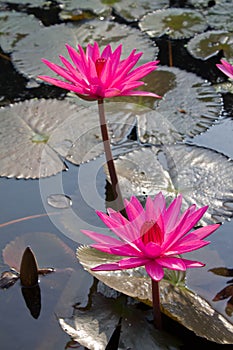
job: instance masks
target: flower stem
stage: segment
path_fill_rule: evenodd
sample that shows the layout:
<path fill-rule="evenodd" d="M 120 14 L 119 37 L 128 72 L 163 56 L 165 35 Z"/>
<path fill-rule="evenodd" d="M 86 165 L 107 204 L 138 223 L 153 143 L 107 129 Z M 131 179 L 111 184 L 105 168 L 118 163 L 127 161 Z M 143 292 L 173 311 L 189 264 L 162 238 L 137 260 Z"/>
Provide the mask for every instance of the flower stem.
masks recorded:
<path fill-rule="evenodd" d="M 104 103 L 103 99 L 99 99 L 98 102 L 99 115 L 100 125 L 102 137 L 107 164 L 110 177 L 112 186 L 113 195 L 116 202 L 116 207 L 117 211 L 122 211 L 120 212 L 124 213 L 124 204 L 120 189 L 118 180 L 116 172 L 113 158 L 111 148 L 106 121 L 104 107 Z"/>
<path fill-rule="evenodd" d="M 151 278 L 152 284 L 152 299 L 153 309 L 154 325 L 158 330 L 162 330 L 162 323 L 160 307 L 159 287 L 159 283 L 156 281 L 152 279 Z"/>

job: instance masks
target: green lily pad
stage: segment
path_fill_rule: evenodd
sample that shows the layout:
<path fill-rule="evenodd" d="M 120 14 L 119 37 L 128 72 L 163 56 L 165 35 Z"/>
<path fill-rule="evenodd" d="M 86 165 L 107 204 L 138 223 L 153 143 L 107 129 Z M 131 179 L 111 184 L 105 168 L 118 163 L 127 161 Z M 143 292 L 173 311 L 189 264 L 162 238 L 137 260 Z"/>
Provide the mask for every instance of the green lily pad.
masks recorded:
<path fill-rule="evenodd" d="M 205 60 L 209 58 L 213 55 L 215 55 L 221 50 L 223 50 L 224 56 L 227 60 L 231 59 L 233 56 L 233 33 L 225 31 L 217 31 L 211 30 L 213 31 L 208 31 L 197 35 L 188 42 L 187 47 L 188 51 L 196 58 Z"/>
<path fill-rule="evenodd" d="M 110 340 L 116 328 L 120 328 L 119 341 L 118 347 L 114 341 L 114 349 L 123 349 L 121 350 L 134 349 L 157 350 L 178 349 L 179 342 L 166 333 L 157 331 L 152 324 L 148 322 L 147 318 L 150 313 L 147 311 L 138 310 L 137 304 L 127 303 L 124 296 L 116 298 L 106 298 L 98 292 L 91 295 L 91 309 L 84 311 L 75 309 L 73 317 L 64 319 L 60 317 L 59 322 L 63 330 L 67 333 L 76 341 L 83 346 L 91 350 L 104 350 L 110 348 Z"/>
<path fill-rule="evenodd" d="M 158 48 L 151 44 L 150 40 L 143 35 L 140 31 L 114 22 L 97 20 L 90 20 L 80 25 L 76 25 L 72 23 L 56 25 L 44 28 L 32 33 L 20 41 L 20 45 L 16 45 L 14 52 L 12 56 L 13 63 L 18 70 L 27 77 L 31 78 L 35 78 L 39 75 L 52 75 L 51 71 L 46 65 L 41 62 L 42 57 L 56 63 L 60 64 L 59 55 L 68 56 L 65 44 L 67 43 L 75 48 L 79 44 L 85 47 L 90 43 L 97 41 L 102 48 L 109 43 L 112 45 L 113 49 L 117 46 L 122 43 L 123 47 L 123 51 L 122 58 L 127 57 L 135 47 L 140 51 L 144 52 L 140 64 L 153 60 L 158 53 Z M 57 39 L 59 36 L 59 42 Z"/>
<path fill-rule="evenodd" d="M 21 13 L 10 11 L 3 12 L 3 10 L 0 14 L 0 45 L 4 52 L 10 52 L 14 49 L 15 45 L 19 42 L 30 33 L 33 31 L 38 31 L 41 27 L 41 25 L 38 19 L 37 19 L 32 15 L 28 15 Z"/>
<path fill-rule="evenodd" d="M 199 336 L 206 338 L 211 341 L 222 344 L 233 344 L 233 324 L 216 311 L 212 307 L 207 301 L 183 286 L 174 285 L 164 280 L 160 281 L 160 298 L 162 310 L 165 314 L 174 319 L 192 331 Z M 89 247 L 80 247 L 77 251 L 77 257 L 86 270 L 98 279 L 110 287 L 118 291 L 148 304 L 152 306 L 151 287 L 151 280 L 145 272 L 144 268 L 140 268 L 118 271 L 107 271 L 95 272 L 90 269 L 96 266 L 105 263 L 113 262 L 119 260 L 119 257 L 101 252 Z"/>
<path fill-rule="evenodd" d="M 233 181 L 232 176 L 233 166 L 233 162 L 221 154 L 211 150 L 201 147 L 177 144 L 176 145 L 146 148 L 141 148 L 120 157 L 115 161 L 116 168 L 123 197 L 129 198 L 132 195 L 140 196 L 153 195 L 161 191 L 169 199 L 173 199 L 179 193 L 183 193 L 183 210 L 195 203 L 199 207 L 209 205 L 209 209 L 201 223 L 211 223 L 214 221 L 223 221 L 233 216 L 233 210 L 230 204 L 233 200 Z M 229 203 L 229 205 L 224 204 Z"/>
<path fill-rule="evenodd" d="M 174 8 L 170 8 L 168 9 L 160 10 L 152 12 L 147 14 L 140 20 L 139 25 L 140 29 L 147 34 L 152 37 L 159 37 L 165 35 L 173 39 L 178 39 L 189 38 L 193 36 L 197 33 L 204 32 L 208 25 L 204 17 L 198 12 L 193 10 Z"/>

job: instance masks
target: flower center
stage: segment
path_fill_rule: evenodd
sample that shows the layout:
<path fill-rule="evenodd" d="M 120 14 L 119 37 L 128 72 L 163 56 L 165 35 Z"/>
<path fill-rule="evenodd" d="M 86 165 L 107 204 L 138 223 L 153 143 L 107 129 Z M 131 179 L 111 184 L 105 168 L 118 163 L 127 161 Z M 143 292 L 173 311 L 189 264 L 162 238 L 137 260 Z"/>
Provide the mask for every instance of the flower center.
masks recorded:
<path fill-rule="evenodd" d="M 163 237 L 161 229 L 159 225 L 155 221 L 151 220 L 152 221 L 146 221 L 142 226 L 140 232 L 142 241 L 146 246 L 149 242 L 153 242 L 157 244 L 161 245 L 163 241 Z"/>
<path fill-rule="evenodd" d="M 98 58 L 95 63 L 96 69 L 96 71 L 99 78 L 100 76 L 102 71 L 105 64 L 106 60 L 105 58 Z"/>

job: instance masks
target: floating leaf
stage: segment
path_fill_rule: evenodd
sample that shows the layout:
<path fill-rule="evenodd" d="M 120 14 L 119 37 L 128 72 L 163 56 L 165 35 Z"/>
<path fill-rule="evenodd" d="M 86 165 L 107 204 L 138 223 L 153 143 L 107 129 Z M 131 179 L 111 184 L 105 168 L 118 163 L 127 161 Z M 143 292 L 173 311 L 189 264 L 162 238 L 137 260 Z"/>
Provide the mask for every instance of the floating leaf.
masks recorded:
<path fill-rule="evenodd" d="M 168 5 L 167 1 L 165 0 L 150 1 L 148 0 L 140 0 L 136 1 L 132 0 L 117 0 L 113 5 L 114 10 L 124 18 L 131 21 L 133 20 L 137 20 L 144 15 L 150 11 L 157 10 L 162 8 Z"/>
<path fill-rule="evenodd" d="M 65 45 L 67 43 L 75 48 L 79 44 L 85 47 L 90 43 L 97 41 L 102 48 L 110 43 L 113 49 L 121 43 L 123 46 L 123 53 L 122 57 L 127 57 L 135 47 L 140 51 L 145 52 L 140 62 L 141 63 L 150 61 L 154 59 L 158 52 L 158 48 L 154 45 L 138 30 L 114 22 L 95 20 L 90 20 L 81 25 L 76 25 L 71 23 L 67 24 L 56 25 L 44 28 L 32 33 L 20 41 L 20 45 L 16 45 L 12 58 L 14 65 L 21 73 L 30 78 L 35 78 L 39 75 L 51 75 L 51 71 L 46 65 L 41 62 L 41 58 L 43 57 L 49 60 L 60 64 L 59 55 L 62 55 L 68 58 L 68 54 Z M 57 39 L 59 36 L 59 42 Z"/>
<path fill-rule="evenodd" d="M 21 178 L 37 178 L 51 176 L 67 168 L 61 157 L 64 157 L 74 163 L 77 164 L 87 161 L 103 153 L 97 110 L 96 109 L 79 107 L 76 105 L 72 105 L 67 102 L 55 100 L 45 100 L 30 100 L 7 107 L 0 110 L 0 126 L 2 135 L 0 141 L 0 149 L 1 155 L 0 160 L 1 176 Z"/>
<path fill-rule="evenodd" d="M 64 102 L 53 100 L 31 100 L 20 103 L 4 108 L 0 110 L 0 118 L 1 138 L 0 143 L 1 155 L 0 160 L 1 176 L 24 178 L 36 178 L 50 176 L 67 168 L 55 150 L 51 148 L 49 138 L 54 131 L 63 121 L 66 115 L 69 116 L 77 113 L 72 106 Z M 48 143 L 48 147 L 44 146 Z"/>
<path fill-rule="evenodd" d="M 13 50 L 16 43 L 20 41 L 30 33 L 39 30 L 41 27 L 40 22 L 32 15 L 28 15 L 12 11 L 0 12 L 0 46 L 5 52 L 9 52 Z"/>
<path fill-rule="evenodd" d="M 233 344 L 233 325 L 219 313 L 211 307 L 209 303 L 198 295 L 183 287 L 175 286 L 163 280 L 160 283 L 160 292 L 161 304 L 163 312 L 170 317 L 176 320 L 189 329 L 193 331 L 199 336 L 206 338 L 211 341 L 222 344 Z M 104 283 L 118 291 L 152 305 L 151 290 L 151 281 L 143 268 L 138 268 L 129 270 L 113 271 L 107 271 L 95 272 L 90 269 L 93 267 L 105 263 L 111 263 L 116 261 L 117 257 L 112 255 L 101 252 L 89 247 L 80 247 L 77 252 L 77 257 L 87 271 Z"/>
<path fill-rule="evenodd" d="M 133 194 L 137 196 L 152 195 L 162 191 L 165 196 L 171 200 L 179 193 L 183 193 L 183 198 L 184 210 L 195 203 L 198 207 L 209 205 L 209 211 L 201 221 L 207 223 L 214 221 L 222 221 L 232 217 L 233 211 L 231 204 L 233 201 L 233 181 L 232 176 L 233 166 L 233 162 L 223 155 L 211 150 L 200 147 L 184 145 L 173 145 L 169 146 L 146 148 L 141 148 L 122 156 L 115 161 L 116 168 L 123 197 L 129 197 Z"/>
<path fill-rule="evenodd" d="M 222 109 L 222 99 L 212 86 L 194 74 L 183 71 L 177 68 L 161 67 L 144 78 L 146 90 L 158 93 L 163 96 L 162 100 L 158 101 L 150 97 L 140 97 L 126 98 L 128 97 L 115 98 L 105 104 L 106 114 L 109 124 L 109 128 L 112 132 L 112 142 L 114 143 L 123 141 L 136 124 L 140 142 L 153 144 L 166 143 L 173 143 L 174 141 L 181 140 L 186 136 L 193 136 L 202 132 L 212 125 L 214 120 L 218 118 Z M 76 95 L 70 95 L 67 99 L 78 104 L 80 103 Z M 143 90 L 144 86 L 139 89 Z"/>
<path fill-rule="evenodd" d="M 162 86 L 167 85 L 167 92 L 164 88 L 163 100 L 159 101 L 156 110 L 145 113 L 138 118 L 138 133 L 141 142 L 151 143 L 155 144 L 173 142 L 178 140 L 182 140 L 185 136 L 193 136 L 206 130 L 219 116 L 222 109 L 222 100 L 219 94 L 216 93 L 214 88 L 198 77 L 194 74 L 190 73 L 174 68 L 163 67 L 149 76 L 151 86 L 154 79 L 155 82 L 162 82 Z"/>
<path fill-rule="evenodd" d="M 22 286 L 27 287 L 32 287 L 37 285 L 38 283 L 38 267 L 37 262 L 35 256 L 30 247 L 27 247 L 24 252 L 23 256 L 22 257 L 20 268 L 20 278 Z"/>
<path fill-rule="evenodd" d="M 30 7 L 39 7 L 47 4 L 48 5 L 53 1 L 39 0 L 0 0 L 0 3 L 10 3 L 22 5 L 26 5 Z"/>
<path fill-rule="evenodd" d="M 158 37 L 166 35 L 173 39 L 189 38 L 193 36 L 197 33 L 201 33 L 207 28 L 207 24 L 205 18 L 198 12 L 193 10 L 174 8 L 170 8 L 168 9 L 155 11 L 147 14 L 140 20 L 139 25 L 142 31 L 146 32 L 149 36 L 154 37 Z"/>
<path fill-rule="evenodd" d="M 233 57 L 233 33 L 225 31 L 217 31 L 211 30 L 213 31 L 208 31 L 197 35 L 188 42 L 187 48 L 191 55 L 198 59 L 206 60 L 212 56 L 217 54 L 221 50 L 223 50 L 224 56 L 228 60 Z"/>
<path fill-rule="evenodd" d="M 137 309 L 137 304 L 135 305 L 125 304 L 125 297 L 120 297 L 112 299 L 108 298 L 104 298 L 101 294 L 95 293 L 92 297 L 92 302 L 91 309 L 86 311 L 76 310 L 75 309 L 73 318 L 59 319 L 60 324 L 64 331 L 68 333 L 74 340 L 91 350 L 99 349 L 97 350 L 114 349 L 110 348 L 108 343 L 120 321 L 121 328 L 119 346 L 117 349 L 127 350 L 128 349 L 142 349 L 149 350 L 153 349 L 158 350 L 173 349 L 177 349 L 178 341 L 173 339 L 173 338 L 164 332 L 158 332 L 147 320 L 148 312 Z"/>
<path fill-rule="evenodd" d="M 95 14 L 99 15 L 106 16 L 111 14 L 111 5 L 116 1 L 120 1 L 118 0 L 109 1 L 99 0 L 79 0 L 77 3 L 77 0 L 66 0 L 65 2 L 63 1 L 61 5 L 62 9 L 63 10 L 59 13 L 59 17 L 62 19 L 67 19 L 67 12 L 69 13 L 68 14 L 75 10 L 75 11 L 80 10 L 90 11 Z"/>
<path fill-rule="evenodd" d="M 222 1 L 216 1 L 216 4 L 208 9 L 207 13 L 205 14 L 206 16 L 207 21 L 210 26 L 215 29 L 220 29 L 232 31 L 233 11 L 232 1 L 230 0 L 224 0 Z"/>

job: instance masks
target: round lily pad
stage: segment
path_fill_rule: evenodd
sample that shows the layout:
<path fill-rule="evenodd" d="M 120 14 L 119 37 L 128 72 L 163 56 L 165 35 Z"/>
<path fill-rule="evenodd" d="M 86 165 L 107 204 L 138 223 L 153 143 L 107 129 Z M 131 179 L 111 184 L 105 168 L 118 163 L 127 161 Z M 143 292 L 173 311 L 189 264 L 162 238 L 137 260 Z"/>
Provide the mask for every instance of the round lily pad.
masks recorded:
<path fill-rule="evenodd" d="M 211 30 L 213 31 L 208 31 L 197 35 L 188 42 L 187 47 L 188 51 L 196 58 L 205 60 L 209 58 L 213 55 L 215 55 L 221 50 L 223 50 L 224 56 L 227 59 L 231 59 L 233 56 L 233 33 L 225 31 L 217 31 Z"/>
<path fill-rule="evenodd" d="M 46 65 L 41 62 L 41 58 L 45 58 L 53 62 L 60 64 L 59 55 L 66 56 L 68 59 L 68 54 L 65 45 L 67 43 L 75 48 L 79 44 L 84 47 L 96 40 L 103 49 L 109 42 L 114 50 L 121 42 L 123 46 L 123 58 L 127 57 L 135 47 L 144 53 L 139 64 L 153 60 L 158 52 L 158 48 L 153 45 L 150 40 L 137 30 L 114 22 L 97 20 L 90 20 L 81 25 L 77 25 L 70 23 L 67 25 L 64 24 L 47 27 L 32 33 L 20 41 L 20 45 L 16 45 L 12 58 L 15 66 L 21 73 L 30 78 L 35 78 L 39 75 L 52 75 L 51 71 Z"/>
<path fill-rule="evenodd" d="M 117 0 L 113 5 L 114 10 L 121 16 L 127 20 L 131 21 L 133 20 L 137 20 L 144 15 L 149 12 L 156 10 L 161 9 L 167 6 L 168 2 L 165 0 L 150 1 L 148 0 L 140 0 L 136 1 L 132 0 Z"/>
<path fill-rule="evenodd" d="M 103 153 L 103 149 L 101 138 L 97 112 L 63 101 L 62 100 L 30 100 L 7 107 L 0 110 L 0 127 L 1 131 L 0 146 L 0 176 L 23 178 L 37 178 L 51 176 L 67 168 L 62 158 L 65 158 L 77 164 L 87 161 Z"/>
<path fill-rule="evenodd" d="M 105 16 L 111 14 L 111 10 L 112 2 L 114 3 L 116 1 L 112 1 L 90 0 L 79 0 L 77 3 L 77 0 L 67 0 L 65 1 L 58 1 L 60 2 L 60 6 L 63 10 L 59 13 L 59 17 L 62 19 L 72 18 L 72 16 L 77 16 L 81 14 L 80 11 L 89 11 L 93 13 L 93 14 Z"/>
<path fill-rule="evenodd" d="M 11 11 L 2 11 L 0 14 L 0 45 L 2 49 L 6 52 L 11 52 L 14 48 L 16 44 L 30 33 L 38 30 L 41 28 L 40 21 L 36 19 L 33 15 L 27 15 L 22 13 Z"/>
<path fill-rule="evenodd" d="M 207 21 L 210 26 L 214 29 L 221 29 L 227 31 L 232 31 L 233 13 L 233 5 L 231 0 L 224 0 L 222 1 L 216 1 L 216 4 L 208 9 L 207 13 L 205 15 Z"/>
<path fill-rule="evenodd" d="M 207 24 L 205 18 L 198 12 L 194 10 L 181 9 L 177 8 L 170 8 L 168 9 L 160 10 L 152 12 L 147 14 L 140 20 L 139 25 L 142 31 L 146 32 L 149 36 L 154 37 L 159 37 L 165 35 L 173 39 L 189 38 L 193 36 L 197 33 L 201 33 L 207 28 Z"/>
<path fill-rule="evenodd" d="M 202 220 L 203 223 L 209 223 L 215 221 L 223 221 L 233 217 L 233 209 L 230 203 L 233 203 L 233 181 L 232 176 L 233 166 L 233 162 L 221 154 L 206 148 L 194 146 L 177 144 L 169 146 L 146 148 L 140 148 L 121 157 L 115 161 L 116 168 L 123 197 L 129 198 L 133 195 L 140 196 L 154 195 L 161 191 L 170 200 L 177 196 L 178 192 L 183 194 L 183 209 L 186 209 L 194 203 L 199 207 L 208 205 L 209 209 Z"/>
<path fill-rule="evenodd" d="M 188 73 L 177 68 L 161 67 L 146 78 L 146 87 L 151 92 L 150 87 L 163 95 L 163 99 L 156 101 L 150 99 L 151 107 L 156 109 L 144 114 L 137 118 L 138 124 L 138 134 L 141 142 L 151 143 L 155 144 L 162 143 L 169 143 L 183 139 L 187 136 L 193 136 L 202 132 L 209 128 L 220 115 L 222 108 L 222 97 L 217 93 L 213 87 L 201 78 L 192 73 Z"/>

